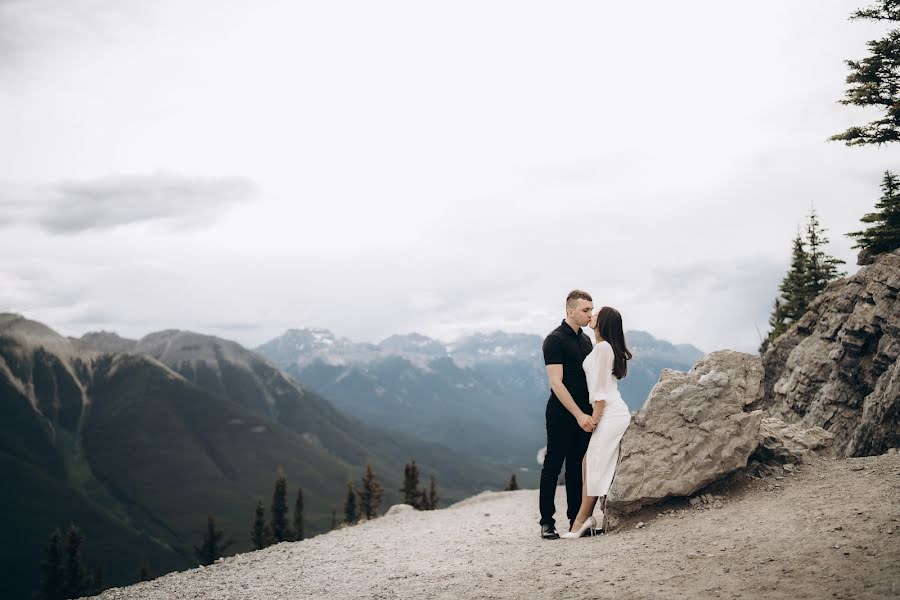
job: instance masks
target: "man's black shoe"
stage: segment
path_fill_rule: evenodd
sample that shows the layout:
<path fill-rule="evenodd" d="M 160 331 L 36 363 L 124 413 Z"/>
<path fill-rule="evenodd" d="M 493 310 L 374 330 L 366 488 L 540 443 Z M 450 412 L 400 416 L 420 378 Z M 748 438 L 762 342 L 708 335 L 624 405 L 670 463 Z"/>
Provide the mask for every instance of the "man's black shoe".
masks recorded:
<path fill-rule="evenodd" d="M 541 525 L 541 537 L 544 539 L 559 539 L 559 535 L 554 526 L 550 525 Z"/>

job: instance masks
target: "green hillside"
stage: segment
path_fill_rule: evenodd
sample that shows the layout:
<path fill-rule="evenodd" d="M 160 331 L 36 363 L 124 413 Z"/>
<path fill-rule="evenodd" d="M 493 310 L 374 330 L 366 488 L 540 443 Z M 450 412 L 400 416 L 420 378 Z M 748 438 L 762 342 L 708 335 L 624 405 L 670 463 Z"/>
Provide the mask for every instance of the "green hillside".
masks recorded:
<path fill-rule="evenodd" d="M 191 547 L 199 543 L 206 516 L 212 513 L 228 538 L 235 541 L 229 552 L 249 551 L 249 530 L 258 497 L 268 506 L 276 471 L 284 470 L 291 502 L 299 484 L 304 488 L 307 536 L 329 529 L 332 509 L 340 514 L 347 480 L 358 482 L 369 460 L 386 490 L 382 510 L 398 502 L 404 463 L 416 459 L 426 480 L 432 473 L 438 482 L 442 506 L 485 489 L 501 489 L 510 473 L 437 445 L 378 429 L 335 410 L 331 405 L 253 353 L 230 341 L 183 332 L 166 332 L 165 347 L 178 349 L 179 362 L 167 367 L 164 353 L 145 352 L 147 344 L 139 344 L 128 353 L 105 353 L 60 336 L 39 324 L 14 315 L 0 315 L 0 482 L 15 493 L 2 495 L 0 508 L 0 570 L 6 598 L 27 598 L 37 585 L 42 551 L 51 530 L 74 522 L 84 530 L 86 559 L 101 565 L 109 586 L 134 582 L 141 562 L 155 575 L 195 564 Z"/>

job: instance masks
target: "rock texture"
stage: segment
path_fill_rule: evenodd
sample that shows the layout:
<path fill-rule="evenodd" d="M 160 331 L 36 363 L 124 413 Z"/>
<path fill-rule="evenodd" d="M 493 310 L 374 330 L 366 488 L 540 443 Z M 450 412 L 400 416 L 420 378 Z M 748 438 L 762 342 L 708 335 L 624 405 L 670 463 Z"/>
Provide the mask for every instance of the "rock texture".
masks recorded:
<path fill-rule="evenodd" d="M 845 456 L 879 455 L 889 448 L 900 445 L 900 321 L 900 249 L 876 257 L 852 276 L 834 281 L 812 302 L 806 314 L 773 343 L 762 359 L 765 370 L 763 397 L 752 408 L 765 408 L 770 415 L 807 427 L 820 426 L 833 434 L 836 451 Z"/>
<path fill-rule="evenodd" d="M 834 453 L 833 441 L 834 435 L 820 427 L 814 427 L 805 429 L 795 424 L 789 424 L 777 418 L 765 417 L 762 421 L 759 433 L 759 446 L 754 454 L 765 462 L 792 463 L 811 462 L 816 455 L 826 457 L 833 457 Z"/>
<path fill-rule="evenodd" d="M 747 412 L 747 408 L 761 397 L 763 372 L 759 358 L 748 354 L 726 350 L 712 353 L 704 357 L 688 372 L 665 370 L 642 409 L 635 414 L 621 444 L 619 465 L 608 496 L 607 507 L 614 525 L 616 515 L 626 514 L 672 496 L 687 496 L 728 474 L 747 465 L 748 458 L 758 445 L 762 410 Z"/>

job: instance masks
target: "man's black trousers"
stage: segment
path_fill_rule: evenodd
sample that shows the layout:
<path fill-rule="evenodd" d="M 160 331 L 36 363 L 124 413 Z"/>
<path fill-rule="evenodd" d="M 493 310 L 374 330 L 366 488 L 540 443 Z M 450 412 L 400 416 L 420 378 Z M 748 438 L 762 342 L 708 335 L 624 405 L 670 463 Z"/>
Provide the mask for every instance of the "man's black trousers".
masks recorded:
<path fill-rule="evenodd" d="M 583 430 L 572 415 L 554 398 L 550 398 L 546 412 L 547 448 L 541 473 L 539 506 L 540 505 L 540 525 L 555 525 L 555 494 L 558 480 L 564 461 L 566 466 L 565 479 L 567 502 L 567 515 L 570 522 L 574 521 L 580 508 L 582 495 L 582 461 L 592 434 Z"/>

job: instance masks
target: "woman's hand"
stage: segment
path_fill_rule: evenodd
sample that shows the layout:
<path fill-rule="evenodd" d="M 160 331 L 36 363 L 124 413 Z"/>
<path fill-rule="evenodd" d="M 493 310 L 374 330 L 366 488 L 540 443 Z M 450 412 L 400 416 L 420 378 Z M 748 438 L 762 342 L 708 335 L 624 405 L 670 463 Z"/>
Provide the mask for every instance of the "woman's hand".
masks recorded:
<path fill-rule="evenodd" d="M 593 430 L 596 425 L 591 416 L 587 415 L 587 414 L 583 412 L 577 417 L 577 421 L 579 425 L 584 431 L 589 432 L 593 431 Z"/>

